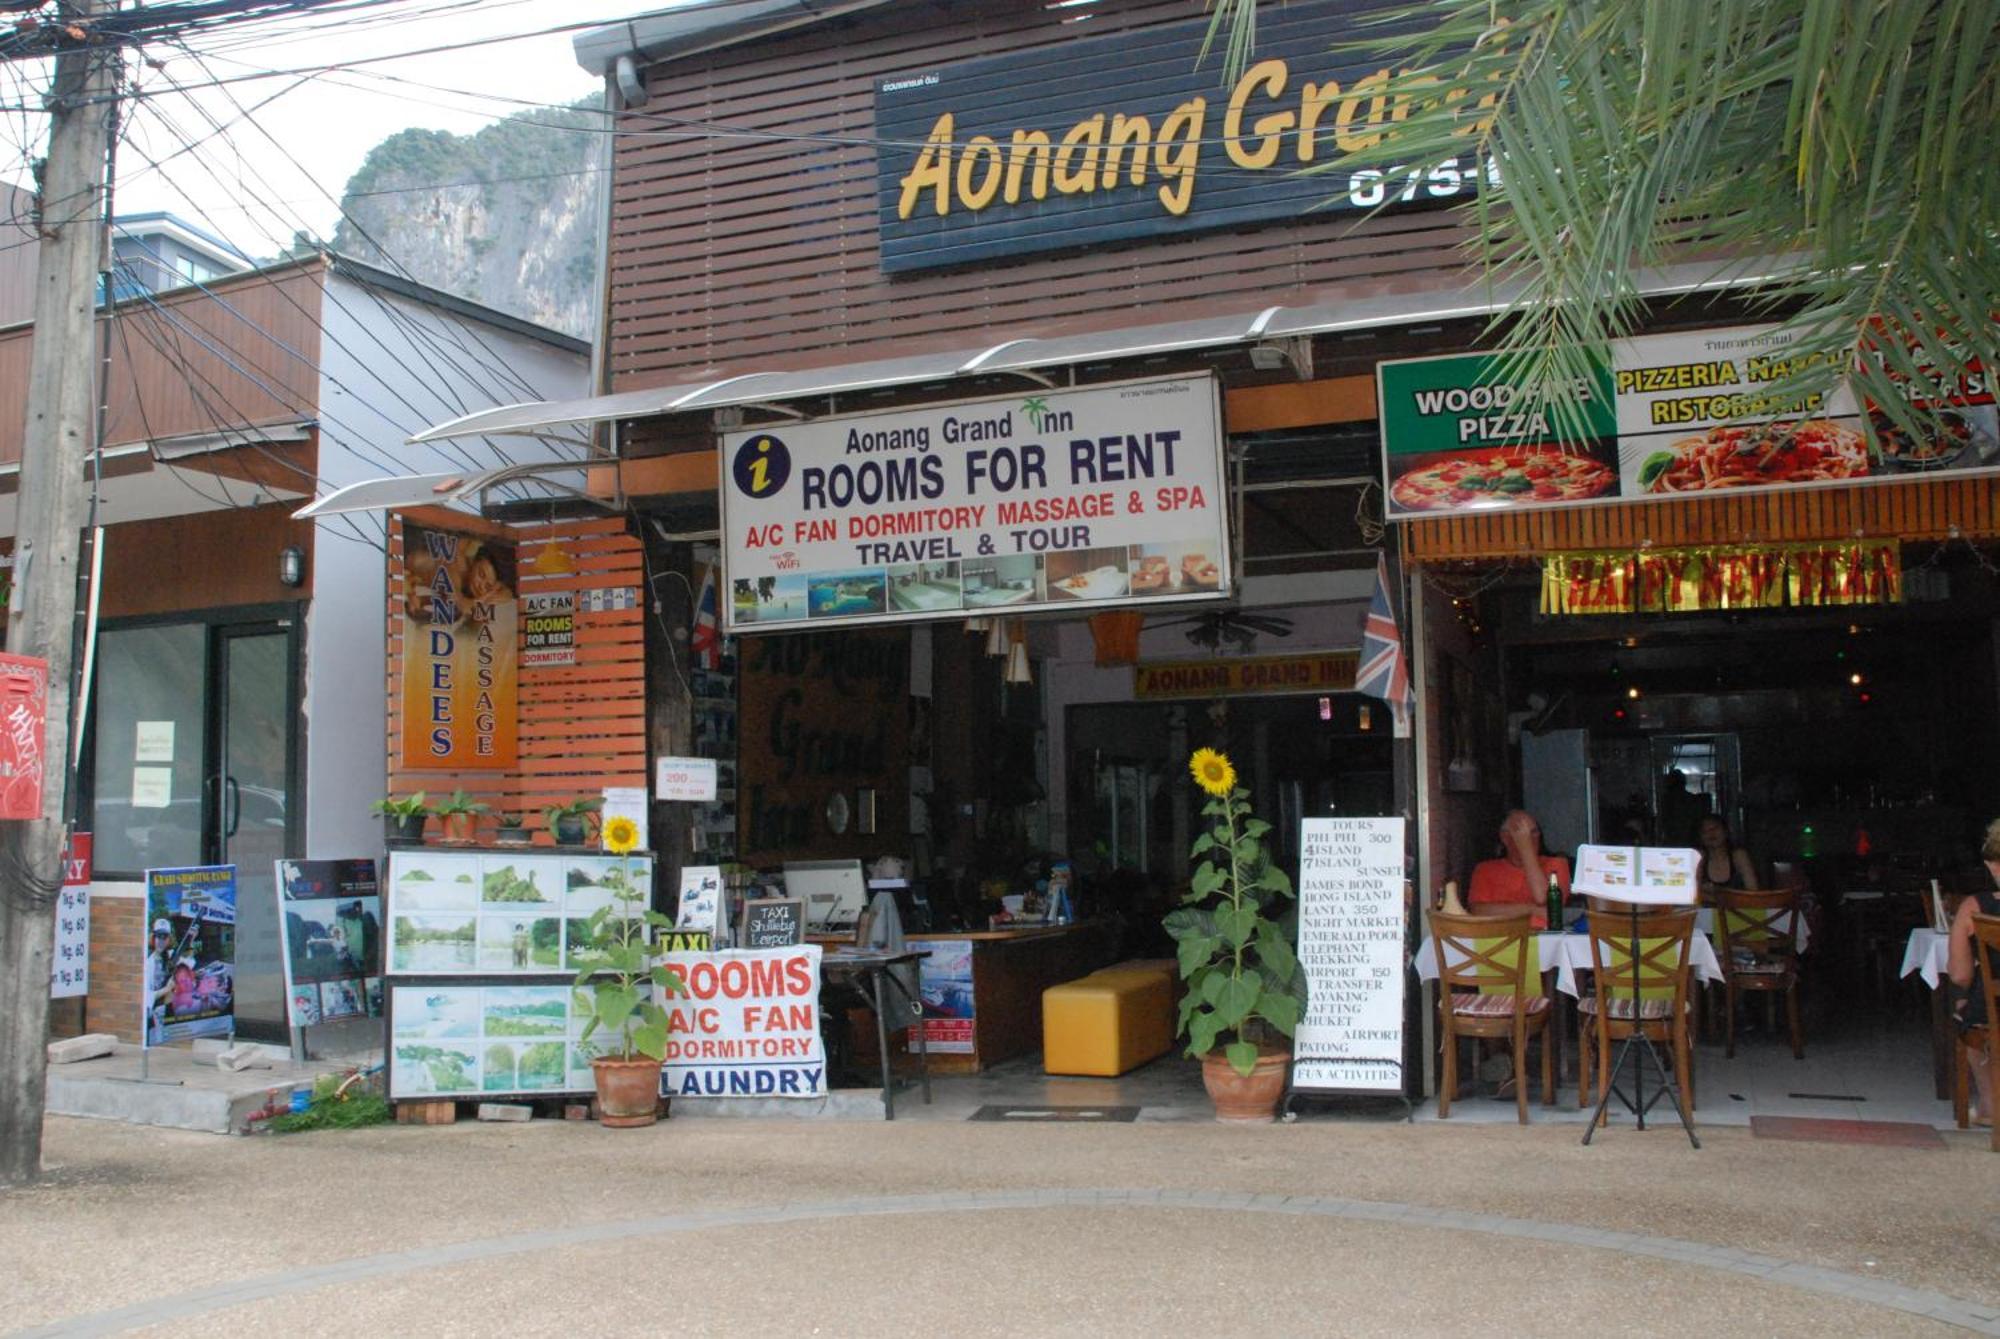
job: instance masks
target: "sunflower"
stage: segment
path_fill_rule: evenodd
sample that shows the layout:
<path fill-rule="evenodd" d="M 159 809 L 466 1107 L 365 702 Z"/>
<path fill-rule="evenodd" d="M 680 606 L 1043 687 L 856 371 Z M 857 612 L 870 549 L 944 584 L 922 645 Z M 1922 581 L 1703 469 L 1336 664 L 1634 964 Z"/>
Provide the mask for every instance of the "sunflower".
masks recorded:
<path fill-rule="evenodd" d="M 637 826 L 632 818 L 621 815 L 610 818 L 604 825 L 603 837 L 606 848 L 614 854 L 624 855 L 636 848 L 639 838 Z"/>
<path fill-rule="evenodd" d="M 1190 762 L 1190 770 L 1197 784 L 1212 797 L 1228 797 L 1236 784 L 1236 771 L 1227 756 L 1213 749 L 1203 748 L 1195 751 Z"/>

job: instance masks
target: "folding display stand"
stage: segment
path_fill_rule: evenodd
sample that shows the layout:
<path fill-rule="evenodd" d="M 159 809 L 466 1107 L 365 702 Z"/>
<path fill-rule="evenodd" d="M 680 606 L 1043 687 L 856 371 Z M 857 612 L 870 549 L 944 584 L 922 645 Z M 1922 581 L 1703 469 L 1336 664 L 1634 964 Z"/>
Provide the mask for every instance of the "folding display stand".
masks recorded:
<path fill-rule="evenodd" d="M 1611 1099 L 1615 1094 L 1635 1116 L 1638 1130 L 1645 1130 L 1647 1112 L 1664 1096 L 1671 1096 L 1692 1147 L 1699 1150 L 1700 1144 L 1671 1072 L 1658 1055 L 1654 1042 L 1644 1034 L 1639 978 L 1640 944 L 1638 903 L 1627 903 L 1630 925 L 1629 951 L 1632 976 L 1631 1008 L 1632 1030 L 1621 1044 L 1605 1082 L 1605 1090 L 1594 1111 L 1582 1142 L 1588 1147 L 1602 1120 Z M 1645 1064 L 1649 1063 L 1658 1071 L 1659 1087 L 1649 1098 L 1646 1094 Z M 1629 1097 L 1619 1086 L 1618 1079 L 1630 1060 L 1633 1091 Z M 1609 1025 L 1607 1019 L 1600 1021 L 1600 1026 Z"/>

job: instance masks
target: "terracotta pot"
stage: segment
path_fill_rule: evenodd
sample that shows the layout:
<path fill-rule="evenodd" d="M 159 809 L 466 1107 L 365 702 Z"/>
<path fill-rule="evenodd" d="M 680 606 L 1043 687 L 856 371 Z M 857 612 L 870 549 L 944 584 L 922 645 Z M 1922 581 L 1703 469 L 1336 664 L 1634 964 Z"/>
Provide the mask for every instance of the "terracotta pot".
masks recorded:
<path fill-rule="evenodd" d="M 471 844 L 475 835 L 475 815 L 468 813 L 455 813 L 441 816 L 442 840 L 447 843 L 458 844 Z"/>
<path fill-rule="evenodd" d="M 1218 1050 L 1202 1056 L 1204 1085 L 1214 1105 L 1217 1122 L 1257 1123 L 1273 1121 L 1285 1088 L 1290 1052 L 1261 1052 L 1248 1078 L 1241 1076 L 1230 1064 L 1224 1051 Z"/>
<path fill-rule="evenodd" d="M 616 1128 L 648 1126 L 656 1123 L 660 1100 L 661 1064 L 645 1057 L 635 1059 L 597 1058 L 592 1061 L 601 1124 Z"/>

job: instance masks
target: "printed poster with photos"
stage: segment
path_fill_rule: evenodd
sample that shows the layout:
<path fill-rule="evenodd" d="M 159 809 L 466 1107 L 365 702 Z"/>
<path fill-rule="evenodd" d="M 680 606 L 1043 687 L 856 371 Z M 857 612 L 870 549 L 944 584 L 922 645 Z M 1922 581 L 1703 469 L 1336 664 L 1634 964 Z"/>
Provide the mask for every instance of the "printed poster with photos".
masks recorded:
<path fill-rule="evenodd" d="M 387 970 L 389 975 L 518 975 L 563 973 L 582 966 L 575 955 L 586 946 L 588 917 L 599 908 L 617 906 L 617 891 L 625 879 L 644 897 L 652 885 L 652 857 L 645 855 L 619 857 L 525 850 L 482 852 L 415 849 L 390 853 Z"/>
<path fill-rule="evenodd" d="M 588 1043 L 581 1038 L 590 1014 L 575 1007 L 570 984 L 502 985 L 398 984 L 391 987 L 389 1086 L 391 1099 L 592 1091 L 594 1082 L 589 1062 L 598 1052 L 596 1035 Z"/>
<path fill-rule="evenodd" d="M 838 624 L 950 620 L 1052 609 L 1084 611 L 1139 602 L 1211 599 L 1231 590 L 1219 385 L 1211 375 L 1165 377 L 829 418 L 722 436 L 722 528 L 729 584 L 726 612 L 729 632 L 789 631 Z"/>
<path fill-rule="evenodd" d="M 373 859 L 281 860 L 275 862 L 275 882 L 283 931 L 282 948 L 290 1025 L 296 1029 L 356 1017 L 381 1017 L 383 1008 L 381 904 L 377 862 Z"/>
<path fill-rule="evenodd" d="M 147 937 L 145 943 L 142 1007 L 145 1046 L 199 1037 L 231 1035 L 234 1030 L 233 1010 L 237 893 L 236 865 L 147 870 L 145 874 Z"/>

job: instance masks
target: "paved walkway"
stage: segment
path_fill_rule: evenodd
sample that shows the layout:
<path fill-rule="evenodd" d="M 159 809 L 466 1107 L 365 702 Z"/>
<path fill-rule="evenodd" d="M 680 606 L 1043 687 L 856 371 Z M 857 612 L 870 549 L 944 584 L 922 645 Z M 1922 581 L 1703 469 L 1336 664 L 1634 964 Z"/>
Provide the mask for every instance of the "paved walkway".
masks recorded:
<path fill-rule="evenodd" d="M 1625 1315 L 1652 1334 L 1751 1334 L 1826 1328 L 1873 1334 L 2000 1333 L 2000 1285 L 1989 1263 L 2000 1242 L 2000 1159 L 1966 1136 L 1937 1151 L 1759 1143 L 1740 1130 L 1713 1130 L 1698 1154 L 1674 1133 L 1611 1129 L 1586 1151 L 1568 1130 L 1316 1123 L 1250 1129 L 1168 1124 L 1043 1126 L 675 1122 L 633 1133 L 576 1125 L 410 1127 L 241 1141 L 62 1119 L 51 1124 L 49 1183 L 0 1198 L 0 1260 L 0 1322 L 28 1334 L 265 1334 L 331 1327 L 450 1335 L 595 1330 L 873 1334 L 914 1327 L 947 1334 L 1149 1334 L 1190 1321 L 1221 1334 L 1519 1332 L 1583 1316 Z"/>

